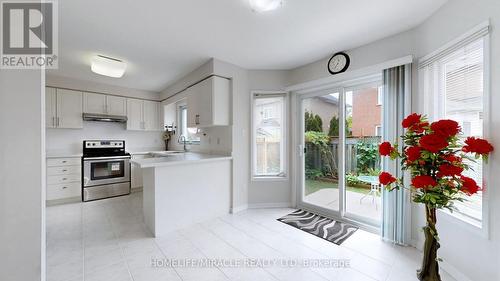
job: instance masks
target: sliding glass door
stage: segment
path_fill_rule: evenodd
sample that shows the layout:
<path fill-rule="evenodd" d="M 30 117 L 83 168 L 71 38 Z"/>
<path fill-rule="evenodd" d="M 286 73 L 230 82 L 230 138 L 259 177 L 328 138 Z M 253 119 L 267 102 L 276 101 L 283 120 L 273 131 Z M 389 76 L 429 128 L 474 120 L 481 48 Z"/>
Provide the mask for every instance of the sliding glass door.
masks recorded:
<path fill-rule="evenodd" d="M 378 154 L 378 145 L 381 141 L 382 127 L 382 91 L 380 77 L 375 76 L 362 83 L 341 85 L 341 87 L 323 90 L 303 95 L 298 99 L 300 132 L 298 136 L 301 149 L 299 159 L 300 174 L 299 187 L 299 206 L 362 224 L 373 226 L 380 226 L 382 205 L 381 198 L 381 186 L 378 181 L 378 177 L 381 167 L 380 158 Z"/>

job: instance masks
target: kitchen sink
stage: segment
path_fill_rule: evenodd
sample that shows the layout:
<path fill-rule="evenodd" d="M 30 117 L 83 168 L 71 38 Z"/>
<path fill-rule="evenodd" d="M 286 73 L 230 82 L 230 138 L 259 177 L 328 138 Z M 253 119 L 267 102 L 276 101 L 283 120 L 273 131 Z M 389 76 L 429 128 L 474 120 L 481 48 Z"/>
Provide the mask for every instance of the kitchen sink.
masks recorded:
<path fill-rule="evenodd" d="M 178 155 L 183 154 L 186 152 L 184 151 L 157 151 L 155 152 L 150 152 L 150 155 L 154 157 L 166 157 Z"/>

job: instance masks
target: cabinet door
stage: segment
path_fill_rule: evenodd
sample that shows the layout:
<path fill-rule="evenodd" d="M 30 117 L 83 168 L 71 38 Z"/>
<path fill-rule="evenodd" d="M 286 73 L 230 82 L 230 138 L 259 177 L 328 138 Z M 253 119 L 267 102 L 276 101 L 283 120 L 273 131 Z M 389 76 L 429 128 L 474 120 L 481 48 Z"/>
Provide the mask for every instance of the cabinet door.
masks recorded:
<path fill-rule="evenodd" d="M 100 114 L 106 114 L 106 95 L 93 93 L 89 93 L 85 92 L 83 95 L 83 112 L 87 113 Z"/>
<path fill-rule="evenodd" d="M 196 95 L 197 99 L 195 111 L 195 118 L 197 114 L 197 122 L 196 127 L 202 127 L 211 126 L 213 123 L 212 100 L 213 78 L 204 80 L 195 86 Z M 189 104 L 188 106 L 188 112 L 189 110 Z"/>
<path fill-rule="evenodd" d="M 199 106 L 198 102 L 199 102 L 198 98 L 196 85 L 187 89 L 186 88 L 187 103 L 186 101 L 187 107 L 187 127 L 190 128 L 194 128 L 198 126 L 199 122 L 198 108 Z M 181 124 L 178 125 L 181 126 Z"/>
<path fill-rule="evenodd" d="M 82 107 L 82 92 L 75 91 L 71 90 L 57 89 L 57 122 L 58 128 L 83 128 Z"/>
<path fill-rule="evenodd" d="M 46 87 L 45 96 L 45 120 L 46 128 L 55 128 L 56 126 L 56 116 L 57 118 L 56 111 L 56 90 L 57 89 L 53 88 Z"/>
<path fill-rule="evenodd" d="M 218 126 L 225 126 L 230 124 L 230 107 L 231 109 L 230 100 L 230 81 L 227 79 L 219 77 L 212 77 L 213 81 L 212 94 L 212 124 Z"/>
<path fill-rule="evenodd" d="M 142 100 L 134 99 L 127 99 L 127 130 L 142 130 L 144 129 L 143 125 L 143 102 Z"/>
<path fill-rule="evenodd" d="M 126 116 L 126 98 L 108 95 L 106 98 L 107 102 L 106 101 L 107 109 L 107 113 L 110 115 Z"/>
<path fill-rule="evenodd" d="M 159 130 L 159 102 L 149 101 L 144 101 L 144 129 L 147 130 L 152 131 Z"/>

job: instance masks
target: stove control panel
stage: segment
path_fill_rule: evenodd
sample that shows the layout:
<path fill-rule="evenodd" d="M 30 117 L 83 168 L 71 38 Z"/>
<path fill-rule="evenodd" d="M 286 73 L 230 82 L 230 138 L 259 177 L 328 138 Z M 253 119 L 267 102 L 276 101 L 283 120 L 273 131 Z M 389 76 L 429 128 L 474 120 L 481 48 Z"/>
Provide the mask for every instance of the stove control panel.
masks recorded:
<path fill-rule="evenodd" d="M 125 142 L 123 141 L 85 141 L 85 145 L 84 147 L 88 149 L 99 148 L 124 148 L 125 146 Z"/>

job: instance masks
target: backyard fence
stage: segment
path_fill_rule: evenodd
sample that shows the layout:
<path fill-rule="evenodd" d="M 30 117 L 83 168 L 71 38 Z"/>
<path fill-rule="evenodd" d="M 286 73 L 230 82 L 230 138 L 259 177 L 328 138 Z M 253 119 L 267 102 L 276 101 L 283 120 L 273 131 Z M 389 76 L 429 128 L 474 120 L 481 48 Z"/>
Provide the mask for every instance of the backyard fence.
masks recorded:
<path fill-rule="evenodd" d="M 338 172 L 339 150 L 339 138 L 331 138 L 328 146 L 330 154 L 326 155 L 322 148 L 307 141 L 306 146 L 307 151 L 306 156 L 306 168 L 319 170 L 330 169 L 334 175 Z M 369 144 L 375 146 L 381 142 L 381 137 L 375 136 L 370 137 L 350 137 L 346 138 L 345 159 L 346 163 L 346 173 L 357 173 L 359 170 L 359 165 L 361 160 L 362 154 L 359 153 L 358 148 L 358 144 Z M 380 169 L 380 158 L 378 155 L 377 150 L 373 156 L 374 160 L 370 162 L 366 168 L 376 169 Z"/>

